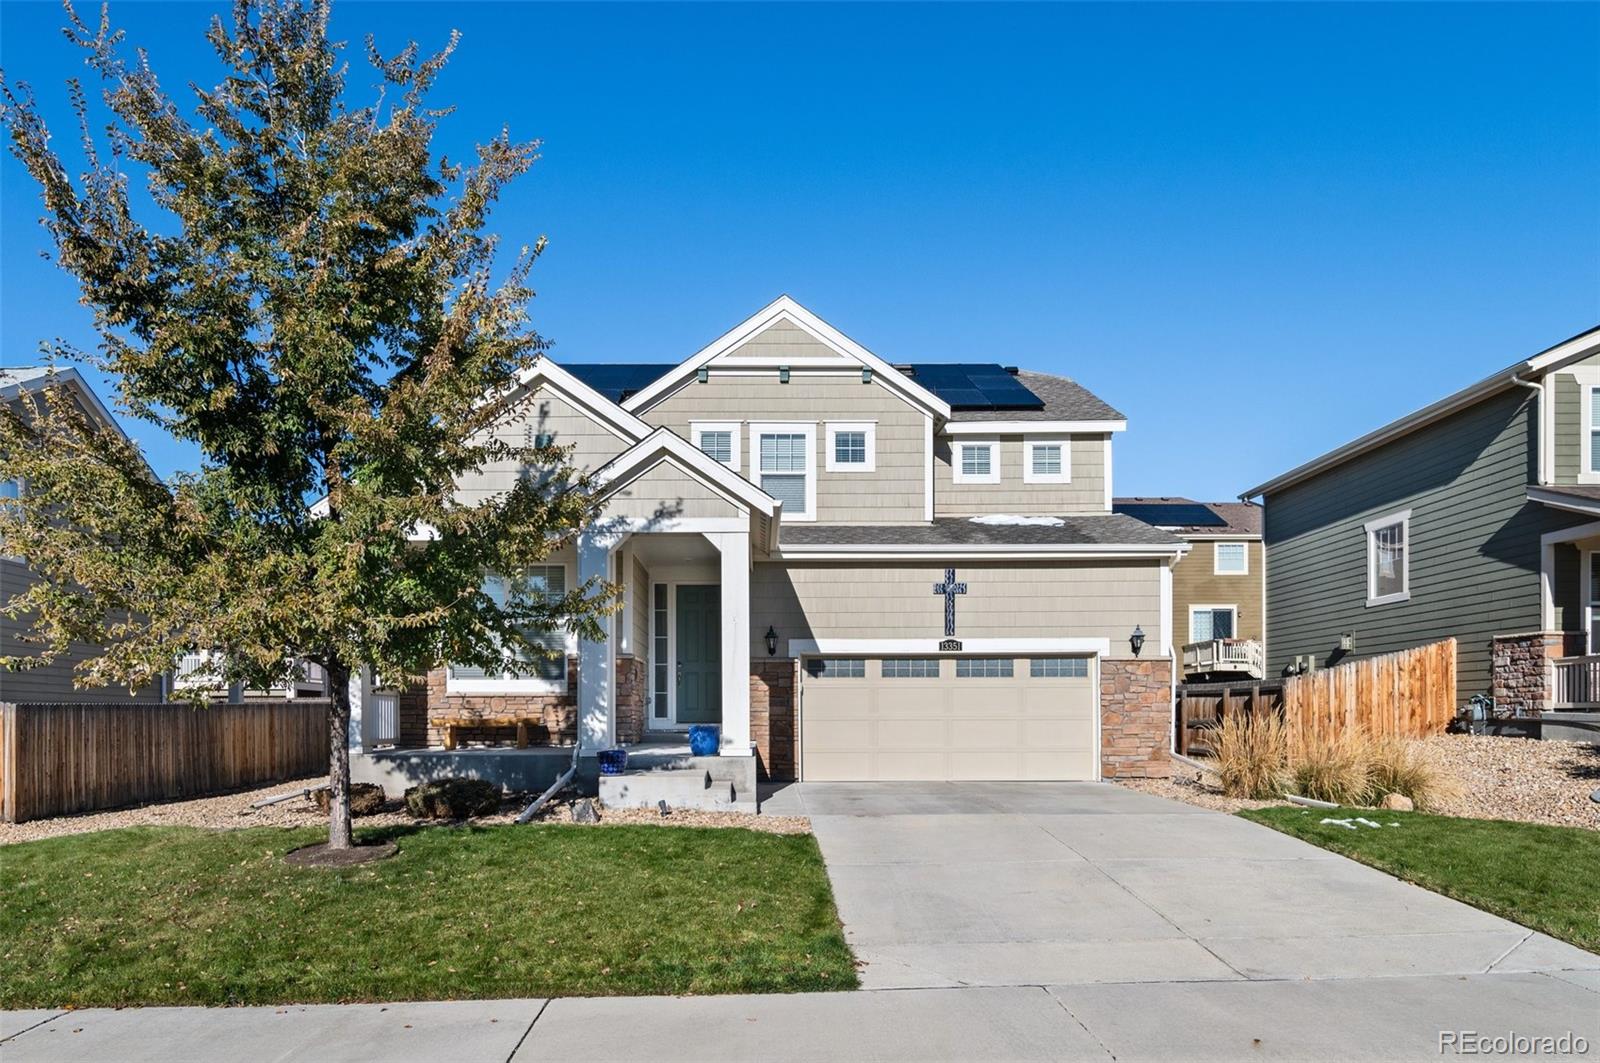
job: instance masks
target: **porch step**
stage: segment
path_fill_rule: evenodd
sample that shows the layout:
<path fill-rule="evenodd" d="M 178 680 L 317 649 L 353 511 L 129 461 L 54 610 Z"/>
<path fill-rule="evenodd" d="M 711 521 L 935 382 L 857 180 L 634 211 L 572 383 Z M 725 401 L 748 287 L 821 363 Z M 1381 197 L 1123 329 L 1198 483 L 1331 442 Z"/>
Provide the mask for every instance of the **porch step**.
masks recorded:
<path fill-rule="evenodd" d="M 656 808 L 662 800 L 672 809 L 689 809 L 756 813 L 756 796 L 753 791 L 741 792 L 735 780 L 725 777 L 719 778 L 710 770 L 700 767 L 629 770 L 620 775 L 602 775 L 599 780 L 599 796 L 602 806 L 617 808 Z"/>

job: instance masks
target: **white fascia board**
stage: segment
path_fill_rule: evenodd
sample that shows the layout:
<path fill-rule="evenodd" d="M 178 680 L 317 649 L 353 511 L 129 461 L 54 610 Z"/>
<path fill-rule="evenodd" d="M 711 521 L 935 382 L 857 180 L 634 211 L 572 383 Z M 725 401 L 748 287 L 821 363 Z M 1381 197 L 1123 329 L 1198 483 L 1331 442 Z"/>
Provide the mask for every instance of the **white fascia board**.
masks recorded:
<path fill-rule="evenodd" d="M 133 441 L 97 394 L 74 367 L 64 367 L 45 375 L 8 384 L 0 388 L 0 400 L 11 402 L 23 395 L 42 391 L 51 386 L 65 386 L 75 392 L 95 418 L 114 430 L 129 442 Z"/>
<path fill-rule="evenodd" d="M 1187 540 L 1195 542 L 1206 541 L 1242 541 L 1246 542 L 1259 541 L 1263 538 L 1260 533 L 1186 533 L 1174 530 L 1174 534 L 1181 535 Z"/>
<path fill-rule="evenodd" d="M 1596 521 L 1585 524 L 1545 533 L 1541 537 L 1541 544 L 1546 547 L 1564 543 L 1578 541 L 1600 535 L 1600 521 Z"/>
<path fill-rule="evenodd" d="M 550 385 L 561 397 L 590 415 L 598 422 L 628 442 L 636 443 L 652 434 L 656 429 L 628 410 L 611 401 L 545 356 L 541 356 L 533 365 L 519 373 L 513 391 L 525 388 L 531 389 L 542 383 Z"/>
<path fill-rule="evenodd" d="M 781 546 L 772 556 L 774 560 L 789 561 L 820 560 L 910 560 L 943 558 L 1025 560 L 1173 559 L 1189 553 L 1188 543 L 1169 546 L 1092 544 L 1054 547 L 1036 544 L 1000 545 L 896 545 L 842 544 Z"/>
<path fill-rule="evenodd" d="M 1110 656 L 1110 640 L 1105 638 L 1078 637 L 1074 638 L 989 637 L 985 638 L 957 638 L 962 644 L 961 651 L 940 651 L 940 638 L 905 639 L 887 638 L 852 638 L 788 639 L 789 655 L 794 656 L 824 654 L 853 655 L 911 655 L 944 656 L 1009 653 L 1020 654 L 1087 654 Z"/>
<path fill-rule="evenodd" d="M 1558 490 L 1549 490 L 1535 487 L 1528 490 L 1527 496 L 1529 501 L 1553 508 L 1576 513 L 1600 516 L 1600 500 L 1589 500 L 1563 493 Z M 1571 529 L 1565 529 L 1560 532 L 1549 533 L 1559 535 Z"/>
<path fill-rule="evenodd" d="M 659 428 L 596 472 L 595 479 L 600 491 L 605 492 L 621 487 L 669 456 L 679 466 L 732 501 L 746 506 L 759 513 L 776 516 L 778 502 L 758 487 L 666 428 Z"/>
<path fill-rule="evenodd" d="M 950 417 L 949 404 L 805 308 L 788 296 L 784 295 L 716 339 L 665 375 L 625 400 L 623 408 L 635 412 L 647 410 L 702 368 L 778 321 L 788 321 L 825 345 L 873 370 L 874 380 L 921 408 L 941 418 Z"/>
<path fill-rule="evenodd" d="M 1128 423 L 1124 420 L 1043 421 L 1012 421 L 994 420 L 950 422 L 944 425 L 943 431 L 945 435 L 1047 434 L 1080 434 L 1089 433 L 1106 434 L 1125 431 Z"/>

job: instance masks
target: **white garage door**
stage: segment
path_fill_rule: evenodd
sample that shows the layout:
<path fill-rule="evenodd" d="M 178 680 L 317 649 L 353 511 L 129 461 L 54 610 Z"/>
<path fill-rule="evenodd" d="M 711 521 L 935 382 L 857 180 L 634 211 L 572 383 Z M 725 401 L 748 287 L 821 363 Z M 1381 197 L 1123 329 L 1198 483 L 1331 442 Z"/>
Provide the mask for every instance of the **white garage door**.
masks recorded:
<path fill-rule="evenodd" d="M 802 778 L 808 781 L 968 780 L 1086 780 L 1096 778 L 1097 669 L 1093 657 L 910 658 L 814 657 L 803 661 L 801 716 Z"/>

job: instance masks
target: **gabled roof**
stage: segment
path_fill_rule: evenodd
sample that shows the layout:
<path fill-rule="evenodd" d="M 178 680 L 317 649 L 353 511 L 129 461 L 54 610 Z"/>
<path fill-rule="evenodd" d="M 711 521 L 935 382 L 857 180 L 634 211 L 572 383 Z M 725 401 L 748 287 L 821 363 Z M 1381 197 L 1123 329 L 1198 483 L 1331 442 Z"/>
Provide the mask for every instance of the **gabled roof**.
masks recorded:
<path fill-rule="evenodd" d="M 566 370 L 612 402 L 620 404 L 675 368 L 678 363 L 570 363 L 565 365 Z"/>
<path fill-rule="evenodd" d="M 631 442 L 643 439 L 655 430 L 651 426 L 565 368 L 555 363 L 547 356 L 541 356 L 528 368 L 518 375 L 516 388 L 532 389 L 544 384 L 549 386 L 564 398 L 578 406 L 623 439 Z"/>
<path fill-rule="evenodd" d="M 941 418 L 949 418 L 951 410 L 948 403 L 799 304 L 789 296 L 783 295 L 773 302 L 624 400 L 623 406 L 632 412 L 646 410 L 719 357 L 729 353 L 775 324 L 786 321 L 843 357 L 873 370 L 875 380 L 913 404 Z"/>
<path fill-rule="evenodd" d="M 1113 511 L 1180 535 L 1217 536 L 1260 536 L 1262 532 L 1262 506 L 1247 502 L 1202 502 L 1179 496 L 1132 496 L 1113 499 Z"/>
<path fill-rule="evenodd" d="M 1446 397 L 1328 452 L 1242 493 L 1240 497 L 1246 499 L 1281 490 L 1510 389 L 1543 377 L 1573 362 L 1600 352 L 1600 325 L 1510 366 Z"/>
<path fill-rule="evenodd" d="M 22 395 L 35 392 L 55 384 L 68 387 L 77 393 L 87 410 L 104 424 L 114 429 L 125 438 L 129 438 L 118 421 L 76 369 L 71 367 L 30 366 L 0 369 L 0 401 L 10 402 Z"/>
<path fill-rule="evenodd" d="M 765 544 L 768 550 L 775 548 L 782 503 L 739 474 L 709 456 L 667 428 L 658 428 L 600 468 L 594 476 L 598 491 L 603 495 L 619 489 L 665 460 L 669 460 L 724 497 L 768 518 L 772 542 Z"/>

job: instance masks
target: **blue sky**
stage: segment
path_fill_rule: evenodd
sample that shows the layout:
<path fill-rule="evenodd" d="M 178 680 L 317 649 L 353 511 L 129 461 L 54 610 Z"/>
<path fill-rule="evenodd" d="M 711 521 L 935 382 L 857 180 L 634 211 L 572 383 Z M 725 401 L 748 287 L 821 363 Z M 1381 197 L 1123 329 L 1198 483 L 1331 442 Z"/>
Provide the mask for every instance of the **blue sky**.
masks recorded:
<path fill-rule="evenodd" d="M 455 156 L 500 130 L 545 139 L 544 158 L 501 207 L 495 223 L 510 247 L 547 234 L 551 247 L 537 269 L 536 323 L 565 361 L 679 359 L 786 291 L 888 360 L 992 360 L 1073 376 L 1130 416 L 1115 463 L 1118 492 L 1223 498 L 1600 320 L 1600 5 L 1476 4 L 926 6 L 378 4 L 336 4 L 336 33 L 356 43 L 371 30 L 385 49 L 465 35 L 435 98 L 456 105 L 441 142 Z M 73 288 L 38 256 L 46 245 L 35 191 L 9 154 L 0 168 L 0 358 L 23 365 L 48 336 L 93 341 Z M 63 142 L 72 139 L 63 79 L 83 71 L 53 2 L 0 5 L 0 65 L 35 87 Z M 172 87 L 218 76 L 201 34 L 220 1 L 171 5 L 112 2 L 112 13 Z M 194 464 L 193 452 L 129 423 L 161 472 Z"/>

